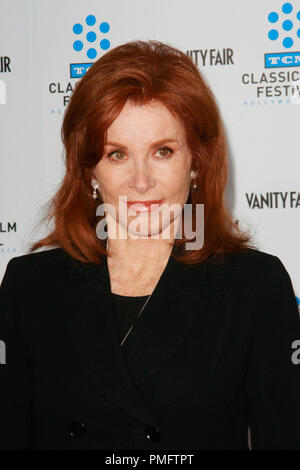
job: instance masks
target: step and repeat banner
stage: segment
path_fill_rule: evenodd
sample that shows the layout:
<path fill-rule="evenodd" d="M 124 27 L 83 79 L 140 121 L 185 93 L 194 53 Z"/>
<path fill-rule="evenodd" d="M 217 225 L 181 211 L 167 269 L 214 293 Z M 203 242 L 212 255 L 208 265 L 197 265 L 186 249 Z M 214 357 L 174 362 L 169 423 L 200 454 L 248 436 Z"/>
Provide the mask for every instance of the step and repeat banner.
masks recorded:
<path fill-rule="evenodd" d="M 135 40 L 159 40 L 177 48 L 188 54 L 208 81 L 217 99 L 226 128 L 229 152 L 229 176 L 226 194 L 229 209 L 242 227 L 251 232 L 258 249 L 279 256 L 289 272 L 299 305 L 300 283 L 299 242 L 300 238 L 300 156 L 299 152 L 300 100 L 300 1 L 260 0 L 245 1 L 235 0 L 186 0 L 125 0 L 0 0 L 0 141 L 1 145 L 0 180 L 0 281 L 10 258 L 25 254 L 29 244 L 47 233 L 50 227 L 36 227 L 43 214 L 43 207 L 55 193 L 64 174 L 64 155 L 60 135 L 62 119 L 74 87 L 91 65 L 105 53 L 120 44 Z"/>

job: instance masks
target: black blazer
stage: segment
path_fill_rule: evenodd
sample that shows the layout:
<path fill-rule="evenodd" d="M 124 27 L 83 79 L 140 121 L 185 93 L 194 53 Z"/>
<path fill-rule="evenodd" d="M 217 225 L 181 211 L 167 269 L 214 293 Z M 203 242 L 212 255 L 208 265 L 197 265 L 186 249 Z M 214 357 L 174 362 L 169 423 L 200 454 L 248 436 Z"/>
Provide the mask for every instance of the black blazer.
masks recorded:
<path fill-rule="evenodd" d="M 0 445 L 1 449 L 22 448 L 45 449 L 248 449 L 248 428 L 250 424 L 252 449 L 300 449 L 300 349 L 294 349 L 292 343 L 300 339 L 300 319 L 295 297 L 289 275 L 278 257 L 256 250 L 243 254 L 228 254 L 223 265 L 215 266 L 207 261 L 197 266 L 187 267 L 179 263 L 171 256 L 150 300 L 121 349 L 113 314 L 107 260 L 100 266 L 81 263 L 71 258 L 60 247 L 51 250 L 15 257 L 9 261 L 0 289 L 0 336 L 6 347 L 6 363 L 0 365 Z"/>

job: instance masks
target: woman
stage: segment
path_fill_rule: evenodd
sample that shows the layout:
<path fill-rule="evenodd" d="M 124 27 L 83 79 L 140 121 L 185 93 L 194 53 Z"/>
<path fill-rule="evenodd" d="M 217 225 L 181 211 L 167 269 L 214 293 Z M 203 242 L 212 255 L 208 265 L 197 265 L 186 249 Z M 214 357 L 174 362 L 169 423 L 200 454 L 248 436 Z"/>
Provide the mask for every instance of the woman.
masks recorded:
<path fill-rule="evenodd" d="M 250 244 L 250 236 L 240 230 L 225 207 L 224 194 L 227 176 L 226 139 L 216 101 L 196 66 L 184 53 L 162 43 L 136 41 L 114 48 L 95 63 L 77 85 L 65 114 L 62 129 L 62 138 L 66 152 L 66 172 L 60 188 L 51 201 L 47 218 L 54 221 L 53 232 L 30 247 L 30 253 L 10 259 L 1 285 L 0 310 L 1 339 L 6 348 L 6 363 L 1 365 L 0 448 L 114 449 L 249 449 L 300 449 L 300 367 L 296 349 L 300 336 L 300 320 L 290 277 L 278 257 L 260 251 Z M 192 207 L 193 237 L 188 236 L 189 219 L 184 207 Z M 204 236 L 200 248 L 195 242 L 204 228 Z M 32 253 L 43 246 L 52 249 Z M 204 206 L 204 214 L 196 210 Z"/>

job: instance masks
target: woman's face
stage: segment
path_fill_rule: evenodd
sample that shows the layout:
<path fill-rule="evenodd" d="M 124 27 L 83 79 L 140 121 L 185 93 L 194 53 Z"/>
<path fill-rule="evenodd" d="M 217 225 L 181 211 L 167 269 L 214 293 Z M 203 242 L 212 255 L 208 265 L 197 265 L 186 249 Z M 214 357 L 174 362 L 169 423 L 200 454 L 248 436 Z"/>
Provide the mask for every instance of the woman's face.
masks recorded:
<path fill-rule="evenodd" d="M 157 235 L 172 225 L 181 213 L 184 205 L 188 198 L 191 181 L 190 175 L 192 158 L 185 141 L 184 132 L 181 125 L 160 102 L 155 101 L 150 104 L 142 106 L 136 106 L 127 102 L 119 115 L 108 129 L 107 134 L 107 139 L 102 158 L 93 170 L 93 175 L 99 184 L 99 190 L 104 203 L 112 205 L 116 214 L 115 218 L 122 231 L 146 238 L 152 235 Z M 130 216 L 134 206 L 127 205 L 127 201 L 162 201 L 162 205 L 153 207 L 151 211 L 141 211 L 145 206 L 141 207 Z M 173 204 L 180 204 L 180 209 L 172 213 L 170 209 Z M 142 224 L 137 228 L 133 222 L 137 217 Z M 122 196 L 127 197 L 122 201 L 118 199 Z"/>

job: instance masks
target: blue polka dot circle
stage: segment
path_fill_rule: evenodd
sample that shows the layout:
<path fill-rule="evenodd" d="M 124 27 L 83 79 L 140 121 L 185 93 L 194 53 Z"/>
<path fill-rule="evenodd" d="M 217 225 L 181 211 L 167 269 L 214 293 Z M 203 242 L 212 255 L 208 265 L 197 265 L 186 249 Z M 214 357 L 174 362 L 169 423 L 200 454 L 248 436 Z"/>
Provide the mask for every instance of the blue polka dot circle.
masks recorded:
<path fill-rule="evenodd" d="M 79 23 L 76 23 L 73 27 L 73 32 L 76 34 L 81 34 L 83 30 L 83 26 Z"/>
<path fill-rule="evenodd" d="M 110 41 L 106 39 L 102 39 L 100 42 L 100 45 L 101 49 L 106 50 L 110 47 Z"/>
<path fill-rule="evenodd" d="M 87 52 L 87 55 L 89 59 L 93 59 L 97 56 L 97 52 L 95 48 L 89 48 Z"/>
<path fill-rule="evenodd" d="M 275 12 L 271 12 L 268 16 L 268 18 L 269 22 L 274 23 L 278 21 L 279 17 L 279 15 Z"/>
<path fill-rule="evenodd" d="M 291 20 L 285 20 L 282 24 L 282 26 L 285 31 L 289 31 L 293 28 L 293 24 Z"/>
<path fill-rule="evenodd" d="M 86 38 L 88 42 L 94 42 L 96 39 L 96 33 L 92 31 L 91 31 L 87 33 Z"/>
<path fill-rule="evenodd" d="M 285 37 L 287 38 L 284 38 L 283 42 L 283 46 L 286 48 L 288 48 L 292 47 L 293 43 L 293 39 L 289 37 Z"/>
<path fill-rule="evenodd" d="M 96 22 L 96 17 L 93 15 L 88 15 L 86 18 L 86 24 L 89 26 L 93 26 Z"/>
<path fill-rule="evenodd" d="M 106 22 L 102 22 L 99 27 L 100 31 L 100 32 L 105 33 L 107 33 L 110 29 L 110 27 L 108 23 Z"/>
<path fill-rule="evenodd" d="M 279 34 L 277 30 L 273 29 L 269 31 L 268 36 L 270 40 L 276 40 L 278 38 Z"/>
<path fill-rule="evenodd" d="M 81 51 L 83 49 L 83 45 L 82 41 L 77 40 L 77 41 L 74 42 L 73 45 L 74 50 L 79 51 Z"/>
<path fill-rule="evenodd" d="M 293 8 L 292 4 L 288 2 L 287 2 L 283 4 L 282 9 L 283 13 L 288 14 L 292 12 Z"/>

